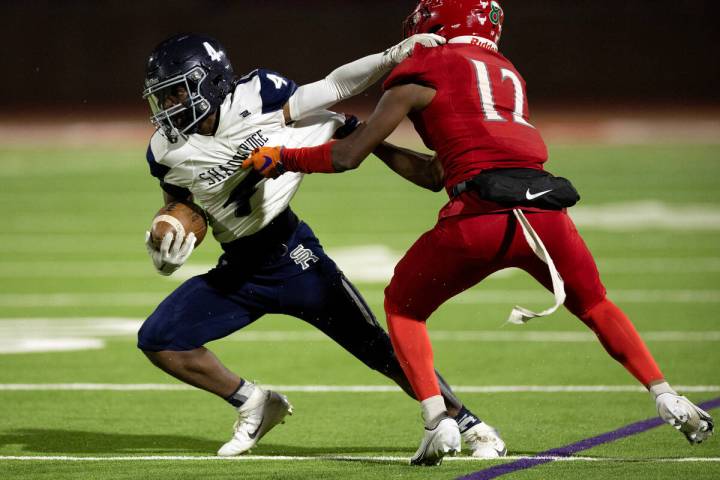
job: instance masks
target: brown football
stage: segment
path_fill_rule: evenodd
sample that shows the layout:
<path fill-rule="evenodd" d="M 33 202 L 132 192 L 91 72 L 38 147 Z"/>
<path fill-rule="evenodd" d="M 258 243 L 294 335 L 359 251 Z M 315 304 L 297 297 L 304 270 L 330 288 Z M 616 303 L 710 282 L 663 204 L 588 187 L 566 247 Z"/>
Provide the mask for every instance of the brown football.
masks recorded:
<path fill-rule="evenodd" d="M 184 235 L 194 232 L 196 239 L 196 247 L 200 244 L 204 238 L 207 232 L 207 224 L 204 212 L 201 207 L 193 203 L 179 202 L 171 202 L 166 205 L 157 212 L 153 219 L 150 232 L 153 245 L 157 248 L 159 248 L 163 238 L 168 232 L 177 233 L 181 228 Z"/>

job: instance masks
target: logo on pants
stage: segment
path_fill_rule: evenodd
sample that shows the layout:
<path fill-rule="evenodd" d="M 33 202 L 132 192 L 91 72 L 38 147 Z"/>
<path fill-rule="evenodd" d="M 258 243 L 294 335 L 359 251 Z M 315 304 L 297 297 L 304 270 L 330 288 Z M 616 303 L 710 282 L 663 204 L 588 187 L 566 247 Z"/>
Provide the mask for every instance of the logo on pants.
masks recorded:
<path fill-rule="evenodd" d="M 316 262 L 320 259 L 309 249 L 304 247 L 301 243 L 296 248 L 290 252 L 290 258 L 292 258 L 296 264 L 301 266 L 302 270 L 309 268 L 311 262 Z"/>

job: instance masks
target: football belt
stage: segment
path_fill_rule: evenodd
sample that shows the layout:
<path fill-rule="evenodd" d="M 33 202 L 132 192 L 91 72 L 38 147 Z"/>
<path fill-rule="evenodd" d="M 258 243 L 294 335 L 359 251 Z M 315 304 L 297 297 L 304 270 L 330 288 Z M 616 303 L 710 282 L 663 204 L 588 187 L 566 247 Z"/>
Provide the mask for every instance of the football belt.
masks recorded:
<path fill-rule="evenodd" d="M 543 170 L 524 168 L 502 168 L 483 171 L 479 174 L 468 180 L 459 183 L 451 189 L 452 196 L 457 196 L 466 191 L 476 192 L 483 199 L 510 207 L 523 206 L 552 210 L 561 210 L 575 205 L 580 199 L 580 195 L 568 179 L 561 177 L 557 177 Z"/>

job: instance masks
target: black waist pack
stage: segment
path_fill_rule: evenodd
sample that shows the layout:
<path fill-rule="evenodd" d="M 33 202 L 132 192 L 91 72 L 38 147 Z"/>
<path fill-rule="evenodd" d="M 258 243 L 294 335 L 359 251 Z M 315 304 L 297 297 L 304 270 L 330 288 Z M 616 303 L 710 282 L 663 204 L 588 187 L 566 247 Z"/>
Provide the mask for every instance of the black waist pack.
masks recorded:
<path fill-rule="evenodd" d="M 551 210 L 559 210 L 573 206 L 580 200 L 580 196 L 570 181 L 562 177 L 556 177 L 545 171 L 533 169 L 517 168 L 513 169 L 500 169 L 486 170 L 469 180 L 456 185 L 452 190 L 453 197 L 467 191 L 477 192 L 482 199 L 513 207 L 518 206 L 525 206 Z"/>

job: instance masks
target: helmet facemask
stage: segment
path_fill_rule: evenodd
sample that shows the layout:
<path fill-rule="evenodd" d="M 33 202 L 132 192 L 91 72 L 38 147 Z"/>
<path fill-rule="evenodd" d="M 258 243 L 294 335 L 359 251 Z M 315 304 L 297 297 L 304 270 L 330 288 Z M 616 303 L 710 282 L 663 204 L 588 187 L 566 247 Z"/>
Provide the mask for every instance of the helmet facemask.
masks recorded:
<path fill-rule="evenodd" d="M 196 132 L 200 122 L 208 115 L 211 109 L 211 104 L 201 93 L 201 85 L 207 78 L 207 73 L 200 66 L 161 82 L 154 82 L 151 77 L 146 82 L 143 98 L 148 100 L 152 113 L 151 121 L 171 143 L 176 143 L 179 136 L 186 136 Z"/>
<path fill-rule="evenodd" d="M 408 38 L 418 32 L 418 26 L 430 18 L 431 15 L 427 7 L 421 2 L 417 7 L 406 19 L 403 23 L 403 37 Z"/>

